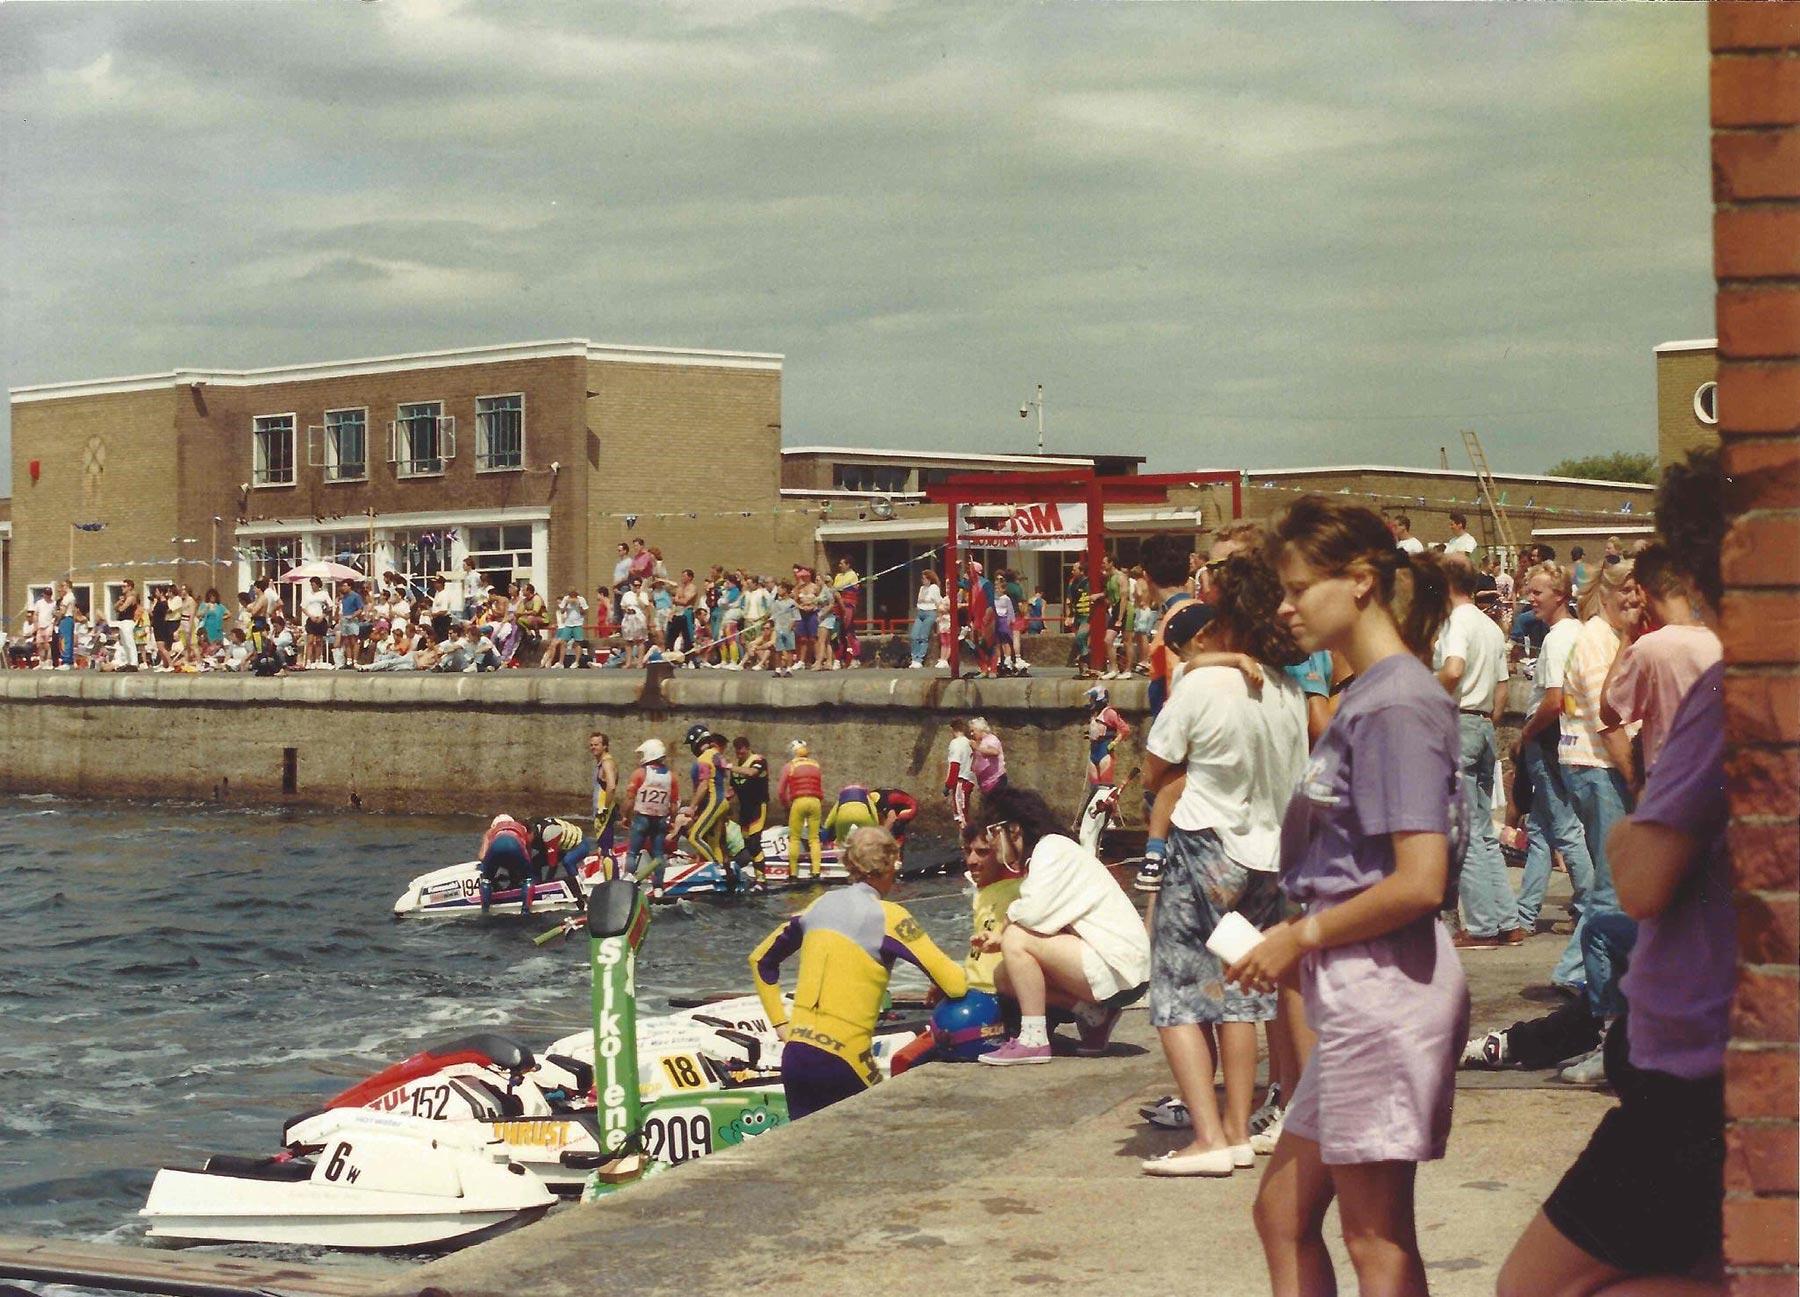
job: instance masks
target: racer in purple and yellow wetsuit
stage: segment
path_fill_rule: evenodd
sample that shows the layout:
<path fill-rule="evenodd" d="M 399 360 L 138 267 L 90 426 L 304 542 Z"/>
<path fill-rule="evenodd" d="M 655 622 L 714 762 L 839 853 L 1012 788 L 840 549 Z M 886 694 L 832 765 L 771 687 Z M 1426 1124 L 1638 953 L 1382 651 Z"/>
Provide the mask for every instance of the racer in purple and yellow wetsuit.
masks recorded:
<path fill-rule="evenodd" d="M 796 1120 L 864 1090 L 880 1080 L 873 1054 L 873 1037 L 893 962 L 903 959 L 921 969 L 952 999 L 967 993 L 964 969 L 943 953 L 903 907 L 883 899 L 894 881 L 899 849 L 888 835 L 867 829 L 857 834 L 844 858 L 856 882 L 828 893 L 770 933 L 748 960 L 766 1016 L 783 1038 L 782 1073 L 790 1119 Z M 790 1019 L 778 985 L 781 963 L 798 952 L 800 961 Z M 864 847 L 876 835 L 880 840 L 871 852 Z"/>

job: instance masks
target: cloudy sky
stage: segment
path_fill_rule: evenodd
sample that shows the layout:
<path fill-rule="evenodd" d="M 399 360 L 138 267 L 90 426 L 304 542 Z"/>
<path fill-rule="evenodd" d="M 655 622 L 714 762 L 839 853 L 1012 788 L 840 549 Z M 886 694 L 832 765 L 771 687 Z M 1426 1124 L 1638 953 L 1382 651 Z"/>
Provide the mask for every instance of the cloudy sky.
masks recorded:
<path fill-rule="evenodd" d="M 1463 425 L 1480 428 L 1497 469 L 1536 470 L 1568 452 L 1654 446 L 1652 346 L 1712 333 L 1704 5 L 799 3 L 770 0 L 643 4 L 332 0 L 316 4 L 0 4 L 0 385 L 195 367 L 237 367 L 554 337 L 783 352 L 786 443 L 1031 450 L 1036 432 L 1016 411 L 1044 383 L 1050 448 L 1130 450 L 1165 468 L 1376 462 L 1431 464 Z"/>

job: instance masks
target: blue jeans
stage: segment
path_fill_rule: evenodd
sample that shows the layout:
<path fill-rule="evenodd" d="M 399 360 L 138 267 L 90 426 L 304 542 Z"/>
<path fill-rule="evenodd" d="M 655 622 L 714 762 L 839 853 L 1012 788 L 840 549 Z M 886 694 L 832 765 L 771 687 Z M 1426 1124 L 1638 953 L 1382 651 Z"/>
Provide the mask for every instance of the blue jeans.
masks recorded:
<path fill-rule="evenodd" d="M 60 641 L 61 660 L 62 664 L 72 666 L 75 659 L 75 619 L 71 617 L 62 617 L 58 624 L 58 633 Z"/>
<path fill-rule="evenodd" d="M 1595 910 L 1585 917 L 1579 933 L 1583 966 L 1587 985 L 1588 1009 L 1597 1020 L 1610 1021 L 1624 1012 L 1626 1006 L 1619 985 L 1628 967 L 1628 957 L 1635 944 L 1638 930 L 1636 922 L 1619 910 Z"/>
<path fill-rule="evenodd" d="M 1586 905 L 1571 942 L 1579 960 L 1581 953 L 1580 938 L 1585 927 L 1602 913 L 1619 913 L 1618 899 L 1606 853 L 1607 838 L 1613 826 L 1627 815 L 1631 798 L 1628 786 L 1619 772 L 1611 768 L 1586 766 L 1563 766 L 1563 775 L 1575 813 L 1582 827 L 1593 869 Z"/>
<path fill-rule="evenodd" d="M 1571 907 L 1579 922 L 1587 907 L 1587 897 L 1594 870 L 1581 824 L 1575 813 L 1559 761 L 1539 741 L 1531 740 L 1522 745 L 1521 758 L 1532 786 L 1529 847 L 1519 899 L 1519 922 L 1528 932 L 1534 931 L 1549 879 L 1552 848 L 1561 852 L 1570 876 L 1573 892 Z M 1551 975 L 1554 982 L 1570 986 L 1580 984 L 1580 955 L 1575 936 Z"/>
<path fill-rule="evenodd" d="M 655 884 L 660 885 L 664 859 L 664 843 L 668 827 L 668 818 L 633 814 L 624 862 L 624 869 L 632 875 L 636 874 L 641 853 L 647 849 L 651 855 L 654 866 Z"/>
<path fill-rule="evenodd" d="M 1461 744 L 1459 761 L 1468 803 L 1470 838 L 1460 877 L 1459 894 L 1465 927 L 1472 936 L 1491 937 L 1519 926 L 1519 903 L 1512 890 L 1492 818 L 1496 750 L 1493 723 L 1485 716 L 1460 714 L 1458 720 Z"/>
<path fill-rule="evenodd" d="M 935 612 L 917 611 L 911 631 L 911 656 L 913 661 L 922 662 L 926 660 L 931 641 L 936 632 L 937 616 Z"/>
<path fill-rule="evenodd" d="M 534 873 L 529 855 L 515 838 L 504 836 L 495 839 L 481 859 L 479 866 L 481 906 L 485 914 L 489 906 L 496 876 L 500 869 L 504 868 L 515 886 L 519 889 L 522 912 L 529 914 Z"/>

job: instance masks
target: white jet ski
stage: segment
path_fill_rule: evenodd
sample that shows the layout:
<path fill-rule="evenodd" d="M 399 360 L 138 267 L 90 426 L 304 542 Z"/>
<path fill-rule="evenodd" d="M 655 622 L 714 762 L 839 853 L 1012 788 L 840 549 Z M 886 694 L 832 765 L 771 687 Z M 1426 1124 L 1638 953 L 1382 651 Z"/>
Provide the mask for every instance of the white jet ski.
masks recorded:
<path fill-rule="evenodd" d="M 789 833 L 786 827 L 773 827 L 763 833 L 765 865 L 760 883 L 745 868 L 734 872 L 688 850 L 685 844 L 668 854 L 660 885 L 650 893 L 653 901 L 844 882 L 848 877 L 835 842 L 822 845 L 819 873 L 813 876 L 809 853 L 804 861 L 805 877 L 795 878 L 789 862 Z M 479 916 L 481 912 L 479 861 L 465 861 L 413 877 L 393 906 L 394 918 Z M 563 876 L 533 884 L 530 903 L 532 913 L 568 913 L 580 908 L 581 899 Z M 625 847 L 616 845 L 610 863 L 590 851 L 577 867 L 582 895 L 622 867 Z M 502 879 L 490 897 L 489 914 L 516 915 L 523 913 L 522 890 L 512 879 Z"/>
<path fill-rule="evenodd" d="M 149 1222 L 148 1237 L 177 1244 L 232 1242 L 317 1246 L 351 1250 L 426 1250 L 462 1246 L 540 1219 L 556 1199 L 538 1178 L 507 1157 L 506 1147 L 483 1126 L 454 1124 L 358 1107 L 317 1112 L 288 1126 L 286 1150 L 273 1159 L 212 1156 L 200 1171 L 159 1169 L 141 1216 Z"/>

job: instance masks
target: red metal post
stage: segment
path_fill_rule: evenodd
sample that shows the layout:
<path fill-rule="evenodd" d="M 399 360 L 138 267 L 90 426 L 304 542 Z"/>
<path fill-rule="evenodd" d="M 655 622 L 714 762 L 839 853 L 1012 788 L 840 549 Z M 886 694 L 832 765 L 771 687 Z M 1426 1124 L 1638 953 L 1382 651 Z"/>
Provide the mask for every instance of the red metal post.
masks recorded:
<path fill-rule="evenodd" d="M 949 524 L 944 556 L 943 589 L 950 602 L 949 641 L 947 657 L 952 680 L 957 678 L 959 670 L 959 613 L 959 579 L 957 571 L 957 536 L 959 513 L 963 506 L 954 499 L 949 502 Z"/>
<path fill-rule="evenodd" d="M 1104 498 L 1099 478 L 1093 478 L 1086 485 L 1085 493 L 1088 515 L 1087 571 L 1091 602 L 1090 609 L 1090 667 L 1098 674 L 1105 660 L 1105 630 L 1111 609 L 1104 607 L 1101 561 L 1104 554 Z"/>

